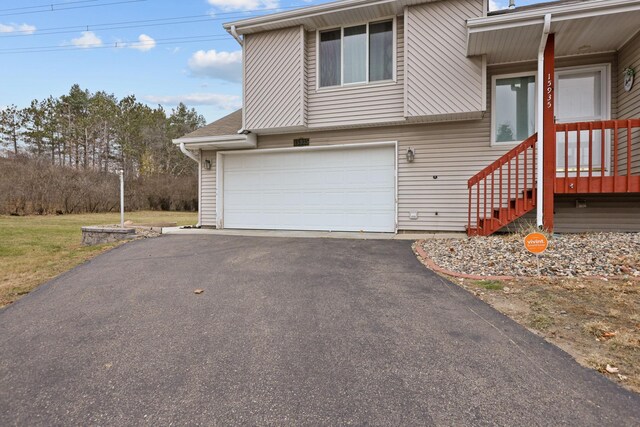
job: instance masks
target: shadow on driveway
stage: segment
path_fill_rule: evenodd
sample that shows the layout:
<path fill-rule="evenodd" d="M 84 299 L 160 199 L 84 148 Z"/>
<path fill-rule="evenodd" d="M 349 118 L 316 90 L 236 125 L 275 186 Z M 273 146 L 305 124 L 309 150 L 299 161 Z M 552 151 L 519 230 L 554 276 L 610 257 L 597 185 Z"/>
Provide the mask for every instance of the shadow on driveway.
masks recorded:
<path fill-rule="evenodd" d="M 0 312 L 0 415 L 3 424 L 32 425 L 230 424 L 323 425 L 362 424 L 385 425 L 638 425 L 640 421 L 640 398 L 573 361 L 571 357 L 422 266 L 411 253 L 410 242 L 210 236 L 171 236 L 129 243 L 67 273 Z M 202 295 L 194 295 L 195 288 L 205 289 Z"/>

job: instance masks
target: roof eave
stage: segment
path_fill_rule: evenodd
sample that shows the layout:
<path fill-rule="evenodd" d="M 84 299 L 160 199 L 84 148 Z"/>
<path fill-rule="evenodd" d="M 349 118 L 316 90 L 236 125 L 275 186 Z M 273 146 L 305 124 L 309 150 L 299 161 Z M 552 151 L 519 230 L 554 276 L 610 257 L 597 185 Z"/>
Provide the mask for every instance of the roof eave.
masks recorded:
<path fill-rule="evenodd" d="M 626 11 L 632 11 L 640 9 L 640 0 L 593 0 L 580 3 L 573 3 L 556 5 L 506 14 L 474 18 L 467 20 L 467 27 L 470 32 L 474 32 L 492 30 L 502 28 L 510 28 L 521 26 L 534 25 L 544 21 L 544 16 L 550 13 L 555 21 L 570 19 L 575 19 L 612 13 L 623 13 Z"/>
<path fill-rule="evenodd" d="M 291 20 L 298 20 L 334 12 L 346 11 L 351 9 L 389 3 L 395 3 L 400 0 L 378 0 L 374 1 L 368 0 L 343 0 L 314 6 L 310 6 L 289 11 L 271 14 L 253 18 L 225 23 L 223 24 L 223 28 L 230 33 L 233 26 L 239 34 L 243 34 L 263 25 L 281 23 Z"/>
<path fill-rule="evenodd" d="M 226 149 L 255 148 L 257 145 L 257 138 L 255 134 L 251 133 L 246 135 L 244 134 L 226 135 L 214 136 L 192 137 L 180 138 L 171 140 L 176 145 L 184 144 L 186 149 Z"/>

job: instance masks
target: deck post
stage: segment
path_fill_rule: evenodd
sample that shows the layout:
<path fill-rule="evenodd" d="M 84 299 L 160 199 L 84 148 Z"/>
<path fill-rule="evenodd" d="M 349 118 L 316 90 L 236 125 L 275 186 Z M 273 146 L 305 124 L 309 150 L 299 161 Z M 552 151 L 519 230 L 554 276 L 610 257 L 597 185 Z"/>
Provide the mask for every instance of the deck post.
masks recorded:
<path fill-rule="evenodd" d="M 544 78 L 541 82 L 544 86 L 543 127 L 543 139 L 544 143 L 543 158 L 543 175 L 544 177 L 542 189 L 543 193 L 543 227 L 549 232 L 553 232 L 554 224 L 554 198 L 556 171 L 556 142 L 555 119 L 555 93 L 555 62 L 554 35 L 549 33 L 544 53 Z"/>

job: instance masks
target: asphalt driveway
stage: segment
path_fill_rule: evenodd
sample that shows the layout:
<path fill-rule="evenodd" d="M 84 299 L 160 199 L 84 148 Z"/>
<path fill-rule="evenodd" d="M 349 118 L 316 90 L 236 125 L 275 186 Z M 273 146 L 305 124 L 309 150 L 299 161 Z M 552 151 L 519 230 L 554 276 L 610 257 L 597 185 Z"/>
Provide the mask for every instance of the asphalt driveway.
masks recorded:
<path fill-rule="evenodd" d="M 230 424 L 315 425 L 638 425 L 640 421 L 640 398 L 579 365 L 561 351 L 423 267 L 413 256 L 409 242 L 212 236 L 171 236 L 130 243 L 67 273 L 0 312 L 0 417 L 2 425 L 226 425 Z M 192 293 L 197 287 L 206 290 L 201 296 Z"/>

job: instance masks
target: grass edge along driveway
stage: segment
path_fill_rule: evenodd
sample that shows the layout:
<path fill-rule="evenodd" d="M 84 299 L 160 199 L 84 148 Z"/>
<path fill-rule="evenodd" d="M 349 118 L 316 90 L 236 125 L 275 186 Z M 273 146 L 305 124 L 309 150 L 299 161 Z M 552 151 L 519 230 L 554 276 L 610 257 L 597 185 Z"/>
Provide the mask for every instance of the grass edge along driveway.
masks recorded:
<path fill-rule="evenodd" d="M 119 213 L 34 216 L 15 217 L 11 216 L 0 216 L 0 307 L 11 304 L 40 285 L 53 278 L 120 244 L 116 243 L 87 247 L 81 246 L 81 227 L 87 225 L 112 224 L 119 223 Z M 197 223 L 197 214 L 190 212 L 167 212 L 141 211 L 126 213 L 125 218 L 135 223 L 174 222 L 181 226 Z"/>

